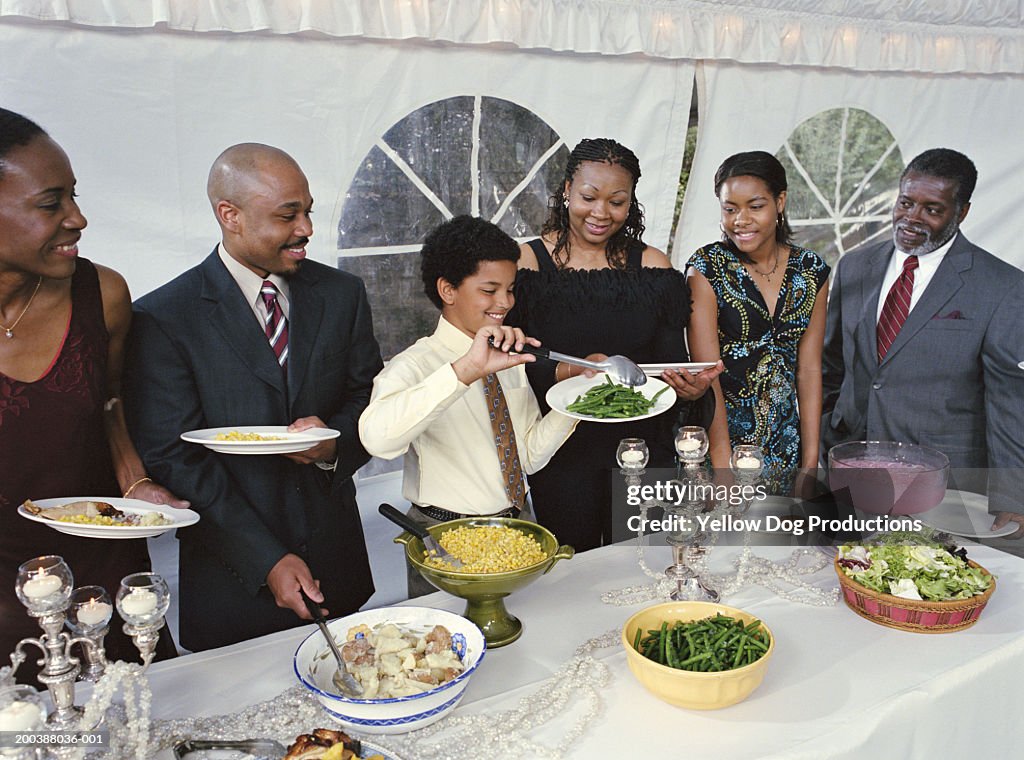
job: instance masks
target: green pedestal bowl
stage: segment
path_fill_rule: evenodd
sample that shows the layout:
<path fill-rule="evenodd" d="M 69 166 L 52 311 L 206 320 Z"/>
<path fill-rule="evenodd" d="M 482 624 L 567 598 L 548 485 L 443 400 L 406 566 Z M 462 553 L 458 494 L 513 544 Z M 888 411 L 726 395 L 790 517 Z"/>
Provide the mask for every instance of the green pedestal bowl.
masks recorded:
<path fill-rule="evenodd" d="M 535 538 L 545 554 L 545 559 L 532 565 L 512 571 L 499 573 L 469 573 L 443 570 L 427 566 L 423 563 L 424 547 L 422 540 L 405 531 L 396 538 L 394 542 L 404 544 L 407 559 L 429 583 L 441 590 L 467 600 L 463 616 L 474 622 L 482 631 L 489 648 L 501 647 L 516 641 L 522 633 L 523 624 L 506 609 L 503 599 L 515 591 L 528 585 L 541 575 L 546 574 L 558 560 L 571 558 L 574 554 L 573 546 L 560 545 L 552 533 L 541 526 L 528 521 L 510 518 L 482 518 L 459 519 L 429 527 L 429 531 L 437 540 L 447 531 L 460 527 L 502 526 L 519 530 Z"/>

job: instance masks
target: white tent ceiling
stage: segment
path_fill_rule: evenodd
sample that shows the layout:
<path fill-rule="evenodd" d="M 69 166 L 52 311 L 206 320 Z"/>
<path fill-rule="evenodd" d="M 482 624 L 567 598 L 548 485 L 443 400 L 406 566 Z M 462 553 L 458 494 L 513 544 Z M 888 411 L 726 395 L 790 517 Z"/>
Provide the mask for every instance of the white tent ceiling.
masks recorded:
<path fill-rule="evenodd" d="M 853 68 L 859 70 L 1020 74 L 1024 69 L 1024 4 L 1016 0 L 671 0 L 275 0 L 0 0 L 0 16 L 67 22 L 95 27 L 136 28 L 163 26 L 173 30 L 197 32 L 269 32 L 279 34 L 313 33 L 331 36 L 391 40 L 417 39 L 462 44 L 506 43 L 521 48 L 610 55 L 637 54 L 658 57 Z"/>

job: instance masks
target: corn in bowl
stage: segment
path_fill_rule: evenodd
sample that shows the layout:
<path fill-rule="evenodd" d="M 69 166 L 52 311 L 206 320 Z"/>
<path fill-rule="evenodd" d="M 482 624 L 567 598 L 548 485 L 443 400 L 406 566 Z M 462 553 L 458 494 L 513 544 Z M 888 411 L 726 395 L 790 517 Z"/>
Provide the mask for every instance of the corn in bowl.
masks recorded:
<path fill-rule="evenodd" d="M 441 546 L 464 563 L 457 571 L 463 573 L 498 573 L 509 572 L 534 565 L 546 559 L 547 553 L 534 537 L 514 528 L 503 526 L 460 526 L 444 533 L 439 539 Z M 424 551 L 423 563 L 429 567 L 444 570 L 457 570 L 452 565 L 434 556 L 428 551 Z"/>

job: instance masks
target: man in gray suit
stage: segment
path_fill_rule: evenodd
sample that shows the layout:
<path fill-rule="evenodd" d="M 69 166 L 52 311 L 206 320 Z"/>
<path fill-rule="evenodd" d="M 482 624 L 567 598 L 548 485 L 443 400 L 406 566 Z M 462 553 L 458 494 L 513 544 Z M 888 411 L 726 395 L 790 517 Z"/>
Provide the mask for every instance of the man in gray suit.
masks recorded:
<path fill-rule="evenodd" d="M 298 625 L 309 618 L 299 589 L 337 615 L 357 610 L 374 591 L 351 475 L 369 458 L 359 441 L 357 424 L 382 364 L 363 283 L 358 278 L 304 258 L 311 225 L 312 200 L 306 178 L 294 159 L 274 147 L 243 143 L 227 149 L 212 165 L 207 190 L 223 240 L 202 263 L 135 303 L 127 372 L 130 430 L 153 478 L 187 497 L 203 518 L 196 526 L 180 531 L 180 641 L 189 650 L 207 649 Z M 290 424 L 293 430 L 328 427 L 341 434 L 300 453 L 253 456 L 225 455 L 179 439 L 181 433 L 200 428 Z"/>
<path fill-rule="evenodd" d="M 951 149 L 930 149 L 913 159 L 903 173 L 893 215 L 893 240 L 858 249 L 842 257 L 834 270 L 823 359 L 823 417 L 821 435 L 823 455 L 834 444 L 850 440 L 888 440 L 927 445 L 947 454 L 952 468 L 987 470 L 990 511 L 997 513 L 995 528 L 1014 520 L 1022 526 L 1012 537 L 1024 536 L 1024 508 L 1021 474 L 1024 470 L 1024 370 L 1018 364 L 1024 357 L 1024 272 L 971 243 L 959 229 L 969 210 L 978 172 L 969 158 Z"/>

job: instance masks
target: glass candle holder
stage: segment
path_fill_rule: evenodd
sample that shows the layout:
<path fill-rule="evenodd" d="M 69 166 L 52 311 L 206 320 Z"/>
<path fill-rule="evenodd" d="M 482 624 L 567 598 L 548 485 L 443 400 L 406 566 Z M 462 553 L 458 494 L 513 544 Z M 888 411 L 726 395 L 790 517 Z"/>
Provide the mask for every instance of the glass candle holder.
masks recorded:
<path fill-rule="evenodd" d="M 636 438 L 625 438 L 620 441 L 616 453 L 616 459 L 621 469 L 638 471 L 644 469 L 649 460 L 649 449 L 644 439 Z"/>
<path fill-rule="evenodd" d="M 45 728 L 46 712 L 42 696 L 31 686 L 19 684 L 0 688 L 0 731 L 12 737 L 17 733 L 37 732 Z M 7 760 L 36 757 L 34 747 L 0 747 L 0 758 Z"/>
<path fill-rule="evenodd" d="M 81 635 L 91 635 L 106 627 L 109 623 L 113 613 L 113 606 L 107 592 L 100 586 L 91 585 L 76 588 L 72 593 L 66 623 L 71 630 Z"/>
<path fill-rule="evenodd" d="M 703 462 L 708 452 L 709 442 L 706 431 L 700 426 L 686 426 L 679 429 L 675 438 L 675 450 L 680 460 L 684 462 Z"/>
<path fill-rule="evenodd" d="M 741 444 L 734 447 L 730 461 L 730 466 L 736 474 L 753 478 L 761 475 L 764 465 L 764 455 L 760 448 L 753 445 Z"/>
<path fill-rule="evenodd" d="M 46 555 L 26 561 L 19 567 L 15 586 L 16 594 L 31 614 L 39 615 L 66 609 L 74 583 L 71 570 L 61 557 L 54 555 Z"/>
<path fill-rule="evenodd" d="M 145 626 L 153 623 L 165 616 L 170 604 L 170 594 L 167 584 L 159 574 L 144 572 L 131 574 L 122 579 L 115 601 L 118 613 L 125 622 L 134 626 Z"/>

